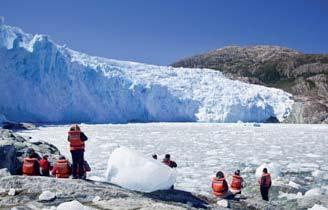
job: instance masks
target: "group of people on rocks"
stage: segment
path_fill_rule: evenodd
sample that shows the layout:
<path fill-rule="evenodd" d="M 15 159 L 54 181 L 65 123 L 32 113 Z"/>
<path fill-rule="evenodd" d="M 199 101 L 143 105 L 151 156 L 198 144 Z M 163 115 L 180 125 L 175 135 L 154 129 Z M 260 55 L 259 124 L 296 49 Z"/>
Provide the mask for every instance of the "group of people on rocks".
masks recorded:
<path fill-rule="evenodd" d="M 75 124 L 70 127 L 67 140 L 68 140 L 72 157 L 72 165 L 64 156 L 60 156 L 53 166 L 49 163 L 47 154 L 41 158 L 32 148 L 28 149 L 27 153 L 27 157 L 24 158 L 22 170 L 23 175 L 30 176 L 39 175 L 46 176 L 50 176 L 50 170 L 52 175 L 58 178 L 69 178 L 71 174 L 74 179 L 86 179 L 86 172 L 91 170 L 89 165 L 84 159 L 85 141 L 88 140 L 87 136 L 82 132 L 79 126 Z M 232 180 L 229 186 L 222 171 L 218 171 L 212 181 L 212 192 L 214 196 L 228 199 L 233 198 L 236 194 L 241 194 L 241 190 L 245 187 L 244 180 L 240 174 L 240 170 L 236 170 L 232 176 Z M 268 201 L 269 199 L 268 195 L 271 184 L 271 178 L 266 167 L 265 169 L 264 167 L 262 176 L 259 182 L 262 199 Z M 171 160 L 170 154 L 166 154 L 162 162 L 164 164 L 172 168 L 177 168 L 177 163 Z M 153 153 L 152 158 L 157 159 L 157 155 Z"/>
<path fill-rule="evenodd" d="M 231 182 L 229 187 L 228 184 L 222 171 L 218 171 L 216 175 L 217 176 L 213 178 L 212 183 L 212 191 L 213 195 L 217 197 L 229 199 L 233 198 L 236 194 L 241 194 L 241 190 L 245 187 L 244 180 L 241 176 L 240 174 L 240 170 L 236 170 L 232 176 Z M 269 173 L 268 172 L 267 168 L 263 168 L 263 173 L 261 177 L 258 181 L 259 182 L 261 195 L 263 200 L 267 201 L 269 200 L 268 193 L 269 195 L 269 190 L 271 186 L 271 177 Z"/>
<path fill-rule="evenodd" d="M 85 141 L 88 140 L 87 136 L 82 132 L 79 126 L 75 124 L 71 126 L 69 131 L 67 140 L 68 140 L 72 157 L 72 165 L 62 154 L 58 159 L 53 165 L 48 161 L 48 155 L 43 155 L 42 158 L 31 148 L 27 149 L 26 156 L 23 161 L 22 168 L 22 174 L 26 176 L 49 176 L 51 175 L 57 178 L 68 178 L 72 175 L 72 179 L 86 179 L 86 173 L 91 170 L 89 164 L 84 159 Z"/>

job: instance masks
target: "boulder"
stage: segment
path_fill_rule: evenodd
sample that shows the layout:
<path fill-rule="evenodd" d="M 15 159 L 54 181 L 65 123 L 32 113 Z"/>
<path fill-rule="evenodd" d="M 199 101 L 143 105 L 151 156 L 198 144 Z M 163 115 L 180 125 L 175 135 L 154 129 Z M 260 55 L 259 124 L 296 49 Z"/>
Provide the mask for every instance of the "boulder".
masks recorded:
<path fill-rule="evenodd" d="M 49 160 L 54 161 L 60 154 L 59 150 L 53 145 L 43 141 L 31 142 L 18 135 L 14 134 L 12 131 L 4 129 L 0 129 L 0 169 L 5 168 L 12 174 L 20 174 L 20 170 L 23 159 L 28 148 L 32 148 L 40 155 L 46 154 L 50 157 Z"/>
<path fill-rule="evenodd" d="M 30 123 L 18 123 L 14 122 L 4 121 L 2 124 L 2 128 L 5 129 L 13 130 L 17 131 L 18 130 L 23 130 L 34 129 L 37 127 L 34 124 Z"/>

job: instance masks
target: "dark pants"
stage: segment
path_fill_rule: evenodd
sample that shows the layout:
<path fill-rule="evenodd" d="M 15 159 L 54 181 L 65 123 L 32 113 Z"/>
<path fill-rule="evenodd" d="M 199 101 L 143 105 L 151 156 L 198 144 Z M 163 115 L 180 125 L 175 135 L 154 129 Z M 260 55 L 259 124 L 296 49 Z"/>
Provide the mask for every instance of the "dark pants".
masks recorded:
<path fill-rule="evenodd" d="M 41 170 L 41 175 L 44 176 L 50 176 L 49 170 Z"/>
<path fill-rule="evenodd" d="M 84 171 L 81 169 L 83 169 L 84 157 L 84 150 L 80 149 L 81 150 L 73 150 L 71 151 L 72 157 L 72 162 L 73 160 L 72 167 L 72 172 L 73 178 L 82 178 L 83 176 Z"/>
<path fill-rule="evenodd" d="M 260 189 L 262 197 L 263 200 L 268 201 L 269 201 L 269 197 L 268 196 L 269 192 L 269 188 L 267 187 L 262 187 L 261 185 Z"/>

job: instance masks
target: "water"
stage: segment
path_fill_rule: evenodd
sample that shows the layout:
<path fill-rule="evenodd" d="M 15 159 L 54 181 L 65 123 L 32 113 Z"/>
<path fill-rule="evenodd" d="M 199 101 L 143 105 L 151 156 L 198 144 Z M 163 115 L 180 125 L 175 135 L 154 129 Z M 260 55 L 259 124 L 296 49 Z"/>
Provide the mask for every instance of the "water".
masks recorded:
<path fill-rule="evenodd" d="M 108 158 L 111 152 L 120 145 L 135 149 L 149 156 L 155 152 L 161 159 L 167 153 L 171 154 L 172 159 L 178 163 L 178 176 L 176 188 L 190 191 L 210 196 L 211 191 L 210 186 L 211 179 L 218 170 L 222 170 L 229 177 L 236 169 L 240 169 L 247 184 L 243 194 L 253 196 L 259 193 L 256 183 L 255 172 L 256 168 L 263 163 L 273 163 L 280 168 L 281 178 L 277 179 L 274 184 L 287 184 L 290 180 L 298 183 L 306 190 L 318 188 L 328 191 L 328 155 L 327 151 L 328 141 L 328 125 L 262 124 L 259 127 L 252 124 L 219 124 L 197 123 L 152 123 L 148 124 L 100 125 L 90 125 L 82 124 L 81 128 L 89 138 L 86 144 L 86 151 L 85 156 L 93 169 L 88 177 L 104 178 Z M 30 136 L 34 140 L 45 140 L 57 146 L 63 154 L 70 158 L 67 136 L 68 126 L 48 126 L 33 130 L 21 132 L 22 136 Z M 276 196 L 272 200 L 280 204 L 287 199 Z"/>

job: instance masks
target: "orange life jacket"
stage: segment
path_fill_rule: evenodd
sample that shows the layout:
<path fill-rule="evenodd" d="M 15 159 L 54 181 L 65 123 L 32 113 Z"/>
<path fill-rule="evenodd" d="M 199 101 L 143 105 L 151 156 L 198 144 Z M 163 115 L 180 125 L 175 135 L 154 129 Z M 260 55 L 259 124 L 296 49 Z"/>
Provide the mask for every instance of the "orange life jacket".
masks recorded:
<path fill-rule="evenodd" d="M 36 158 L 32 158 L 26 157 L 28 158 L 24 158 L 22 171 L 23 173 L 23 175 L 28 176 L 32 176 L 37 174 L 35 174 L 35 170 L 34 165 L 36 160 L 37 162 L 37 159 Z"/>
<path fill-rule="evenodd" d="M 55 171 L 56 169 L 55 173 L 57 178 L 69 178 L 70 174 L 70 169 L 68 164 L 69 164 L 68 160 L 57 160 L 57 162 L 55 164 Z"/>
<path fill-rule="evenodd" d="M 265 182 L 260 184 L 263 185 L 261 186 L 268 187 L 268 189 L 271 185 L 271 177 L 269 173 L 263 173 L 262 177 L 265 177 Z"/>
<path fill-rule="evenodd" d="M 81 137 L 81 131 L 69 131 L 68 134 L 70 145 L 70 149 L 71 151 L 74 150 L 84 149 L 85 147 L 85 145 L 83 141 L 82 142 L 80 135 Z"/>
<path fill-rule="evenodd" d="M 212 191 L 213 195 L 218 196 L 222 196 L 229 190 L 225 187 L 224 183 L 225 179 L 224 178 L 220 178 L 220 179 L 214 177 L 212 181 Z"/>
<path fill-rule="evenodd" d="M 241 176 L 235 175 L 233 175 L 231 184 L 230 186 L 232 190 L 241 190 L 242 186 L 242 180 Z"/>

